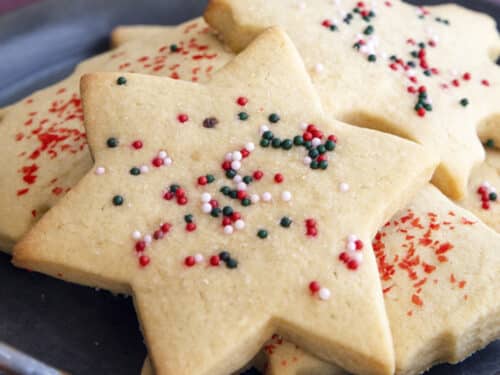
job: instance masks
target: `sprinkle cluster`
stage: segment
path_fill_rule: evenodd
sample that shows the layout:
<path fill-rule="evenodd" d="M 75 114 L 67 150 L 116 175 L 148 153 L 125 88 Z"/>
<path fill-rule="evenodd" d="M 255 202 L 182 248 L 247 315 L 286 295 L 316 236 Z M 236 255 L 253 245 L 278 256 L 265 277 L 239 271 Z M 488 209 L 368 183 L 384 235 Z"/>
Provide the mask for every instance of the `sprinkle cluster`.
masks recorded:
<path fill-rule="evenodd" d="M 498 195 L 495 187 L 491 185 L 488 181 L 484 181 L 477 189 L 477 193 L 480 198 L 481 202 L 481 207 L 485 210 L 489 210 L 491 206 L 492 203 L 497 201 L 498 197 Z"/>
<path fill-rule="evenodd" d="M 343 262 L 349 270 L 355 270 L 359 267 L 363 260 L 363 255 L 362 251 L 364 247 L 363 242 L 354 235 L 352 234 L 348 236 L 346 243 L 346 250 L 339 254 L 339 260 Z"/>

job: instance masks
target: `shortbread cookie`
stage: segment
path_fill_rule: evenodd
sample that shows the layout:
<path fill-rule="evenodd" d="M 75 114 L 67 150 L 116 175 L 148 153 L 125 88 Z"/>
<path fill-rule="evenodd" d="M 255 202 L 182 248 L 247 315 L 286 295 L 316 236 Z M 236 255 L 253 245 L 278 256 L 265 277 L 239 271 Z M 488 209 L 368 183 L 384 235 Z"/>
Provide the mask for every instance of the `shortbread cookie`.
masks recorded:
<path fill-rule="evenodd" d="M 459 203 L 461 205 L 475 214 L 483 221 L 498 232 L 500 232 L 500 199 L 499 195 L 500 187 L 500 151 L 489 150 L 486 154 L 486 161 L 474 169 L 469 182 L 469 193 L 467 197 Z"/>
<path fill-rule="evenodd" d="M 458 362 L 500 336 L 500 301 L 498 297 L 500 262 L 500 236 L 488 228 L 470 213 L 453 204 L 434 188 L 429 186 L 421 192 L 413 202 L 379 231 L 373 243 L 383 284 L 386 305 L 394 340 L 397 374 L 417 374 L 436 363 L 445 362 Z M 285 342 L 280 345 L 274 345 L 271 351 L 267 350 L 270 374 L 274 375 L 303 374 L 334 374 L 338 369 L 309 355 L 289 342 Z"/>
<path fill-rule="evenodd" d="M 146 39 L 151 38 L 158 34 L 170 29 L 176 29 L 173 27 L 164 26 L 146 25 L 129 25 L 123 26 L 116 27 L 113 31 L 111 35 L 111 47 L 118 47 L 124 44 L 133 40 L 140 39 Z M 197 18 L 196 22 L 200 22 L 201 20 Z"/>
<path fill-rule="evenodd" d="M 34 94 L 0 113 L 0 135 L 2 154 L 3 175 L 0 181 L 0 249 L 7 251 L 31 226 L 45 212 L 57 201 L 90 169 L 92 164 L 82 123 L 83 115 L 78 87 L 80 75 L 86 72 L 103 71 L 139 72 L 186 80 L 203 81 L 209 78 L 212 72 L 227 62 L 233 55 L 226 53 L 201 19 L 197 19 L 173 28 L 168 28 L 153 37 L 135 42 L 89 60 L 79 65 L 74 74 L 64 81 Z"/>
<path fill-rule="evenodd" d="M 339 123 L 325 116 L 298 53 L 283 32 L 273 28 L 258 38 L 248 49 L 212 77 L 207 86 L 142 75 L 104 73 L 84 76 L 82 87 L 88 138 L 95 162 L 93 170 L 55 206 L 15 248 L 14 264 L 63 279 L 133 295 L 153 365 L 158 374 L 187 374 L 228 373 L 244 365 L 276 331 L 326 360 L 335 362 L 352 371 L 370 374 L 390 374 L 393 370 L 392 345 L 375 260 L 368 243 L 378 227 L 400 207 L 430 178 L 437 163 L 421 146 L 396 137 Z"/>
<path fill-rule="evenodd" d="M 500 43 L 494 22 L 490 17 L 453 5 L 424 8 L 412 6 L 399 1 L 315 0 L 306 1 L 288 0 L 211 0 L 205 14 L 206 21 L 222 34 L 224 41 L 237 52 L 265 28 L 274 25 L 282 26 L 297 46 L 317 88 L 326 110 L 343 121 L 389 132 L 419 142 L 440 155 L 441 163 L 432 181 L 451 198 L 458 199 L 465 195 L 471 169 L 485 158 L 475 127 L 488 119 L 488 127 L 483 129 L 483 136 L 500 134 L 500 69 L 491 59 L 489 52 Z"/>

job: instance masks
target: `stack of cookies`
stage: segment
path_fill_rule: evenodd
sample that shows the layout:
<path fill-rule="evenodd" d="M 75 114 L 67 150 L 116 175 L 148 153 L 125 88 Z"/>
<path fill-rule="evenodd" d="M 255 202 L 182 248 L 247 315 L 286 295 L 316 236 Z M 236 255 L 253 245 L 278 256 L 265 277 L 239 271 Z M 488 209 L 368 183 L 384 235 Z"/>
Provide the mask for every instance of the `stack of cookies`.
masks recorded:
<path fill-rule="evenodd" d="M 252 363 L 267 374 L 419 374 L 439 362 L 457 363 L 500 336 L 500 234 L 500 205 L 496 190 L 500 184 L 500 100 L 500 68 L 493 62 L 500 52 L 500 39 L 491 18 L 453 5 L 414 7 L 399 1 L 308 0 L 210 0 L 204 17 L 173 27 L 120 28 L 113 33 L 114 50 L 81 63 L 71 77 L 0 111 L 4 171 L 0 186 L 0 242 L 4 250 L 13 250 L 13 264 L 67 281 L 132 295 L 150 356 L 144 374 L 179 375 L 230 374 Z"/>

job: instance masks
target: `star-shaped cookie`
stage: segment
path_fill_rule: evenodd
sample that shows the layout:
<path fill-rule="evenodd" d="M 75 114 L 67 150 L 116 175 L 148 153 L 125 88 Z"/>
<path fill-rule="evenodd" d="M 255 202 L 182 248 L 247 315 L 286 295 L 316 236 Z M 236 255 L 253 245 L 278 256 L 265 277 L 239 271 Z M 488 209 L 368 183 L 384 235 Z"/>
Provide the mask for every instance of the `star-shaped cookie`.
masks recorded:
<path fill-rule="evenodd" d="M 166 28 L 155 36 L 136 41 L 86 61 L 79 65 L 74 74 L 62 81 L 0 111 L 0 145 L 2 150 L 1 161 L 4 167 L 0 187 L 0 250 L 9 251 L 13 244 L 91 168 L 92 163 L 83 126 L 83 113 L 79 91 L 79 79 L 83 73 L 99 71 L 137 72 L 193 81 L 203 81 L 209 79 L 214 71 L 226 63 L 234 55 L 226 52 L 202 19 L 196 19 L 172 28 Z"/>
<path fill-rule="evenodd" d="M 497 292 L 500 285 L 497 275 L 500 271 L 500 236 L 482 223 L 470 213 L 449 201 L 433 187 L 429 186 L 422 191 L 410 205 L 399 213 L 379 231 L 373 242 L 384 289 L 385 301 L 392 331 L 396 356 L 396 374 L 419 374 L 436 363 L 445 362 L 456 363 L 500 336 L 498 321 L 500 314 L 500 303 Z M 340 369 L 313 357 L 296 346 L 277 337 L 269 343 L 265 351 L 269 359 L 269 374 L 276 375 L 314 373 L 329 375 Z"/>
<path fill-rule="evenodd" d="M 302 343 L 303 347 L 352 371 L 373 374 L 390 374 L 393 369 L 392 345 L 375 260 L 369 244 L 377 228 L 400 207 L 429 179 L 437 163 L 421 146 L 396 137 L 339 123 L 325 115 L 297 51 L 282 30 L 270 29 L 204 85 L 142 75 L 102 73 L 84 76 L 82 83 L 86 128 L 95 166 L 36 226 L 14 249 L 14 264 L 63 279 L 133 295 L 153 365 L 158 374 L 188 374 L 227 373 L 243 366 L 275 331 Z"/>
<path fill-rule="evenodd" d="M 472 168 L 485 158 L 475 128 L 484 122 L 488 125 L 481 129 L 484 137 L 500 134 L 500 68 L 494 64 L 491 53 L 500 43 L 493 19 L 454 5 L 420 8 L 399 1 L 313 0 L 309 1 L 287 0 L 211 0 L 205 14 L 206 21 L 222 34 L 223 40 L 237 52 L 268 26 L 281 25 L 290 36 L 303 58 L 326 109 L 342 121 L 388 132 L 413 140 L 426 146 L 440 156 L 441 162 L 432 181 L 452 199 L 462 198 L 466 193 L 468 177 Z"/>

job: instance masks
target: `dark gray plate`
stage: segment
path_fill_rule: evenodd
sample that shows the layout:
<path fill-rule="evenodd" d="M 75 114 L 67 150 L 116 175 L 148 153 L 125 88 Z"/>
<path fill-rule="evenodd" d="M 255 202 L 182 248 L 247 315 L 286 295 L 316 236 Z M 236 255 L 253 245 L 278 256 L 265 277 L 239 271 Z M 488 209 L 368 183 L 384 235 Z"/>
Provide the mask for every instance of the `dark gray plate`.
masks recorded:
<path fill-rule="evenodd" d="M 91 289 L 65 283 L 37 274 L 18 270 L 11 266 L 7 255 L 0 255 L 0 341 L 4 341 L 39 358 L 48 363 L 76 374 L 138 374 L 146 353 L 130 298 L 116 297 L 106 292 L 97 292 Z M 201 0 L 46 0 L 0 17 L 0 106 L 4 106 L 68 75 L 76 63 L 108 48 L 108 34 L 114 26 L 121 24 L 175 24 L 201 14 L 206 2 Z M 500 342 L 495 342 L 458 366 L 437 366 L 428 374 L 479 375 L 500 374 Z M 488 1 L 471 0 L 458 2 L 471 7 L 500 17 L 500 7 Z"/>

